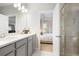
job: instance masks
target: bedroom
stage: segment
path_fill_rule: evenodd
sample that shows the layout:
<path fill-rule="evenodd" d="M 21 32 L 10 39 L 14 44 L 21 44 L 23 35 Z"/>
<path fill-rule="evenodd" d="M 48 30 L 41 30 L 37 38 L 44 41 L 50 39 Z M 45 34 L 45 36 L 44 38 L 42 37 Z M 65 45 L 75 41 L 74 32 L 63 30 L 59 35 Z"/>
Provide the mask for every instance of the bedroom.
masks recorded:
<path fill-rule="evenodd" d="M 53 34 L 52 29 L 52 27 L 53 23 L 52 25 L 53 21 L 53 13 L 51 12 L 45 11 L 47 12 L 41 12 L 40 15 L 40 27 L 41 31 L 40 36 L 40 49 L 41 51 L 52 52 L 53 50 L 52 45 L 53 47 L 53 36 L 52 32 Z"/>

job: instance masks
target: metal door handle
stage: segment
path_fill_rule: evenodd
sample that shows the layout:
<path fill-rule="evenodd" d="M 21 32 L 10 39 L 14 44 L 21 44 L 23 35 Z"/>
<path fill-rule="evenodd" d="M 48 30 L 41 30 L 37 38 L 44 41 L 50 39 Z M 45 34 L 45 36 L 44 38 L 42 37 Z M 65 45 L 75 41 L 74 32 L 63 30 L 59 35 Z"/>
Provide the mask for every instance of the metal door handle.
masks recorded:
<path fill-rule="evenodd" d="M 55 36 L 58 37 L 63 37 L 61 36 Z"/>

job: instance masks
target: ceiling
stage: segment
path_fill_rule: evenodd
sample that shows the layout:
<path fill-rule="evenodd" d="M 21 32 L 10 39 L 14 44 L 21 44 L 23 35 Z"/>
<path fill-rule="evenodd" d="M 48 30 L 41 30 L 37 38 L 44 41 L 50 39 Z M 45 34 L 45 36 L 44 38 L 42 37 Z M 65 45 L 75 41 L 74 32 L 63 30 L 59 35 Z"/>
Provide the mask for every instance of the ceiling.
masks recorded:
<path fill-rule="evenodd" d="M 22 5 L 26 6 L 24 7 L 31 11 L 42 11 L 49 10 L 53 10 L 56 4 L 54 3 L 22 3 Z M 0 12 L 3 12 L 4 14 L 9 13 L 7 14 L 11 13 L 9 14 L 14 13 L 20 12 L 16 9 L 18 8 L 14 8 L 12 3 L 0 3 Z"/>
<path fill-rule="evenodd" d="M 47 6 L 47 5 L 53 8 L 56 4 L 54 3 L 22 3 L 22 5 L 26 6 L 24 7 L 31 6 L 36 6 L 41 7 L 39 6 L 43 7 Z M 0 3 L 0 7 L 5 7 L 10 6 L 14 3 Z"/>
<path fill-rule="evenodd" d="M 36 10 L 41 11 L 49 10 L 53 10 L 56 4 L 57 3 L 28 3 L 24 5 L 28 7 L 27 8 L 31 10 L 35 10 L 36 12 Z"/>
<path fill-rule="evenodd" d="M 12 5 L 12 3 L 0 3 L 0 7 L 3 7 Z"/>

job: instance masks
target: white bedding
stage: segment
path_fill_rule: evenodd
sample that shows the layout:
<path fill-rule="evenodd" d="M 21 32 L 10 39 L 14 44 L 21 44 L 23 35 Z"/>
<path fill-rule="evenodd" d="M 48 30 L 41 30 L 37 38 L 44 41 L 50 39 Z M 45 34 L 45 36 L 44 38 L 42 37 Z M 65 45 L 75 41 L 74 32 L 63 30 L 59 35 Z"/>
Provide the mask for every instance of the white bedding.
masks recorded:
<path fill-rule="evenodd" d="M 49 41 L 53 41 L 53 34 L 42 34 L 44 35 L 40 35 L 40 40 Z"/>

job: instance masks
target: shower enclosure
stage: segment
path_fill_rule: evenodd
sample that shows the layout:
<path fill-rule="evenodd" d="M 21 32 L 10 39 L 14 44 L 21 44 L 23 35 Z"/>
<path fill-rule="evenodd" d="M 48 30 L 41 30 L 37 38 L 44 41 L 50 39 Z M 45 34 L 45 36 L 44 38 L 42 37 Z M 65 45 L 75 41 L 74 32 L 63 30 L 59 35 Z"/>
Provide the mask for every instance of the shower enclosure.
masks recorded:
<path fill-rule="evenodd" d="M 79 4 L 75 3 L 65 3 L 61 9 L 60 12 L 60 23 L 61 21 L 60 26 L 60 32 L 61 30 L 60 39 L 60 55 L 63 56 L 78 56 L 79 54 Z"/>

